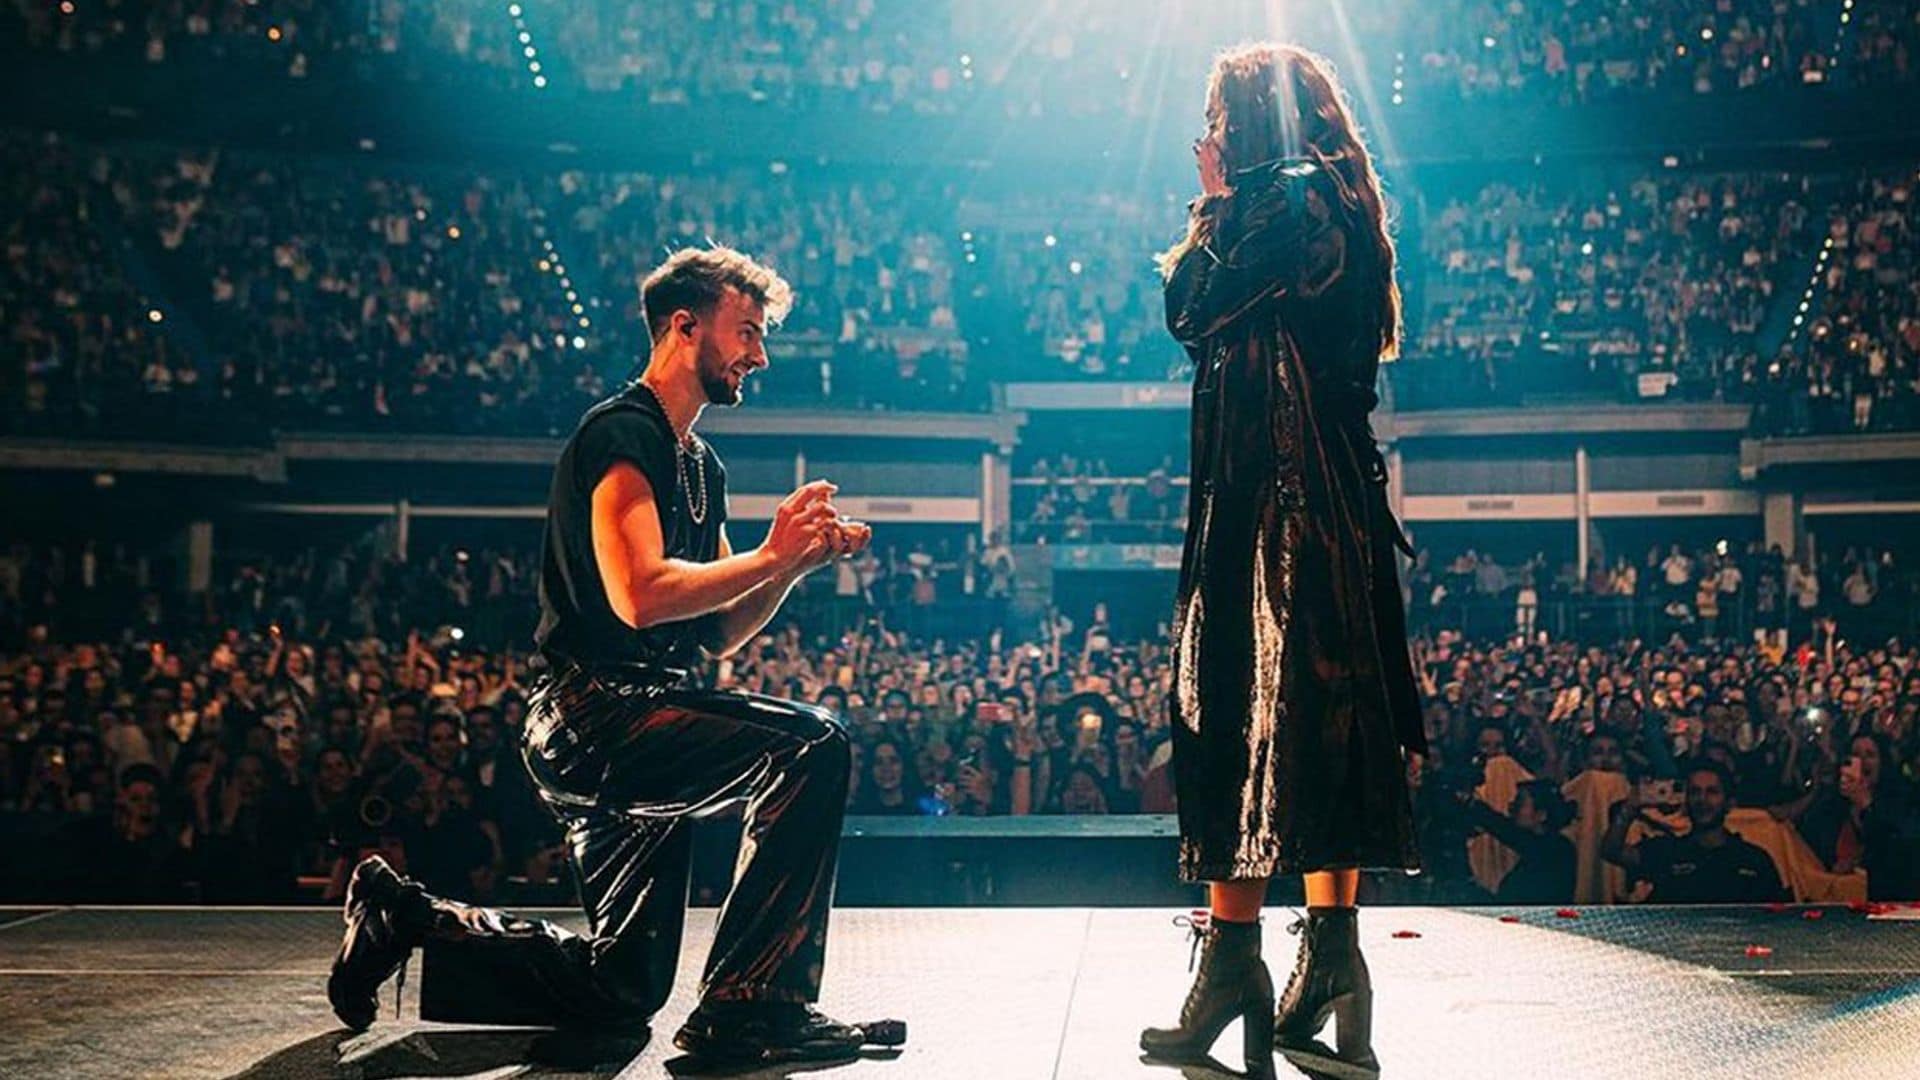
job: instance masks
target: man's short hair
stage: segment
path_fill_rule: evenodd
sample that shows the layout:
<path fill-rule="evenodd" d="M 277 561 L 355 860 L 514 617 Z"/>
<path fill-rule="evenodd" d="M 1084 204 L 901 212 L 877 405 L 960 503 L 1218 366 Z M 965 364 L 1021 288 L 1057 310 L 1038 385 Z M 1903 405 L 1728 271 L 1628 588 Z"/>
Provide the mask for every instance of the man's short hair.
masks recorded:
<path fill-rule="evenodd" d="M 704 248 L 686 248 L 676 252 L 644 278 L 641 288 L 642 310 L 652 340 L 658 341 L 668 328 L 673 312 L 684 309 L 702 316 L 711 313 L 730 287 L 764 308 L 769 325 L 778 325 L 790 311 L 794 299 L 791 287 L 777 272 L 734 248 L 716 245 Z"/>
<path fill-rule="evenodd" d="M 1695 756 L 1682 770 L 1683 780 L 1689 780 L 1693 774 L 1700 772 L 1711 772 L 1719 779 L 1723 792 L 1730 800 L 1733 796 L 1735 783 L 1732 771 L 1719 761 L 1702 756 Z"/>

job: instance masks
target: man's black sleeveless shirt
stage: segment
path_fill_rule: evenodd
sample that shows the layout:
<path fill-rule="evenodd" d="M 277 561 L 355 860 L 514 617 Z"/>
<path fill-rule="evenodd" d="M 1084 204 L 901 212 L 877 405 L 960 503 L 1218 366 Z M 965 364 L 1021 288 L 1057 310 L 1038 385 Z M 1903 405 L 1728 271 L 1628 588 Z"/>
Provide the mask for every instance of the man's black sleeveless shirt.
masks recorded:
<path fill-rule="evenodd" d="M 538 592 L 541 615 L 535 638 L 536 649 L 551 662 L 571 660 L 581 664 L 632 662 L 691 669 L 701 661 L 694 619 L 634 629 L 619 620 L 608 603 L 595 560 L 591 530 L 591 498 L 594 487 L 612 464 L 623 459 L 636 465 L 649 481 L 660 516 L 666 557 L 703 563 L 718 558 L 720 529 L 726 515 L 726 473 L 717 456 L 702 442 L 698 468 L 704 471 L 708 495 L 705 522 L 696 524 L 689 508 L 689 496 L 697 496 L 699 480 L 692 459 L 683 468 L 677 463 L 672 429 L 654 396 L 636 381 L 586 412 L 563 450 L 551 482 Z M 693 493 L 683 490 L 683 477 L 696 488 Z"/>

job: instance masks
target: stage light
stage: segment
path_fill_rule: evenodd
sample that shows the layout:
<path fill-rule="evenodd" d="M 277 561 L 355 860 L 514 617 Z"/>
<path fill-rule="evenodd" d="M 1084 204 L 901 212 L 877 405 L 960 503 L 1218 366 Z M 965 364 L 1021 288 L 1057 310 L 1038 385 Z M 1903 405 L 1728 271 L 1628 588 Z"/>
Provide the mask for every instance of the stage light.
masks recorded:
<path fill-rule="evenodd" d="M 63 14 L 70 15 L 74 14 L 76 10 L 75 6 L 71 0 L 61 0 L 60 9 Z"/>
<path fill-rule="evenodd" d="M 511 17 L 517 18 L 521 17 L 523 10 L 520 4 L 515 3 L 508 6 L 508 12 Z"/>
<path fill-rule="evenodd" d="M 551 265 L 548 260 L 542 259 L 538 261 L 537 266 L 538 270 L 542 272 L 549 272 Z"/>
<path fill-rule="evenodd" d="M 1713 40 L 1713 30 L 1709 27 L 1703 27 L 1701 31 L 1701 39 L 1709 42 Z"/>
<path fill-rule="evenodd" d="M 591 324 L 589 319 L 583 317 L 579 319 L 579 324 L 583 329 L 590 327 Z"/>
<path fill-rule="evenodd" d="M 1072 260 L 1069 264 L 1069 270 L 1071 274 L 1078 275 L 1083 271 L 1083 264 L 1078 260 Z"/>
<path fill-rule="evenodd" d="M 1057 237 L 1050 233 L 1045 235 L 1043 242 L 1046 247 L 1051 248 L 1057 246 Z"/>
<path fill-rule="evenodd" d="M 579 299 L 576 291 L 569 289 L 566 293 L 567 299 L 570 301 L 576 301 Z"/>
<path fill-rule="evenodd" d="M 571 311 L 576 315 L 580 315 L 584 314 L 584 306 L 578 303 L 571 304 Z"/>
<path fill-rule="evenodd" d="M 1483 47 L 1490 49 L 1496 47 L 1496 39 L 1492 36 L 1485 36 L 1483 39 Z"/>
<path fill-rule="evenodd" d="M 545 75 L 535 75 L 533 82 L 536 88 L 545 88 L 547 81 Z"/>
<path fill-rule="evenodd" d="M 518 35 L 518 39 L 521 44 L 526 45 L 531 44 L 531 34 L 523 30 Z"/>
<path fill-rule="evenodd" d="M 465 632 L 463 628 L 456 626 L 449 628 L 449 636 L 452 641 L 458 642 L 463 640 L 465 636 Z"/>
<path fill-rule="evenodd" d="M 278 42 L 282 39 L 283 34 L 279 27 L 275 26 L 269 26 L 266 31 L 266 35 L 269 41 Z"/>
<path fill-rule="evenodd" d="M 424 209 L 416 209 L 415 216 L 417 220 L 422 221 L 426 220 L 427 214 Z"/>
<path fill-rule="evenodd" d="M 457 241 L 461 235 L 460 229 L 454 225 L 449 225 L 446 231 L 449 238 Z"/>
<path fill-rule="evenodd" d="M 158 324 L 164 321 L 164 315 L 158 308 L 150 308 L 148 312 L 148 318 L 151 323 Z"/>
<path fill-rule="evenodd" d="M 961 235 L 963 242 L 971 243 L 973 239 L 973 233 L 969 230 L 967 231 L 963 231 Z"/>
<path fill-rule="evenodd" d="M 581 336 L 575 336 L 572 340 L 573 347 L 577 350 L 584 350 L 586 346 L 586 339 Z"/>
<path fill-rule="evenodd" d="M 1589 241 L 1583 243 L 1581 247 L 1581 254 L 1589 256 L 1593 254 L 1593 244 Z"/>
<path fill-rule="evenodd" d="M 537 57 L 537 51 L 533 46 L 529 45 L 523 49 L 523 53 L 526 58 L 531 60 Z"/>
<path fill-rule="evenodd" d="M 530 61 L 528 65 L 529 71 L 536 74 L 539 74 L 541 70 L 541 64 L 537 61 Z"/>

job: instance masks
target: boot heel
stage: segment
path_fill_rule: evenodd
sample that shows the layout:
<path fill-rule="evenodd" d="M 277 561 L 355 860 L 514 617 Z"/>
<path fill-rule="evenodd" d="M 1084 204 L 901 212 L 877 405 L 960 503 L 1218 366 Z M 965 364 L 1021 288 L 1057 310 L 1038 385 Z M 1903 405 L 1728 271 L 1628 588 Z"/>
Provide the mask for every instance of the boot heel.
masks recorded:
<path fill-rule="evenodd" d="M 1371 1017 L 1372 995 L 1370 990 L 1345 993 L 1332 1001 L 1336 1028 L 1336 1053 L 1345 1061 L 1377 1071 L 1378 1065 L 1371 1046 Z"/>
<path fill-rule="evenodd" d="M 1275 1005 L 1273 997 L 1270 995 L 1250 1001 L 1242 1010 L 1244 1075 L 1253 1080 L 1270 1080 L 1274 1075 L 1275 1032 L 1272 1021 Z"/>

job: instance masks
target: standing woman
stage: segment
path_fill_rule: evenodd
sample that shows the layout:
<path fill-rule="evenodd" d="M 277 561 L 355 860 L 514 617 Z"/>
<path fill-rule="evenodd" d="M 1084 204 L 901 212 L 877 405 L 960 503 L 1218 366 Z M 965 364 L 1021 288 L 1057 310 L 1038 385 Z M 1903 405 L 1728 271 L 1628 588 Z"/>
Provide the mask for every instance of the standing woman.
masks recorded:
<path fill-rule="evenodd" d="M 1189 517 L 1174 623 L 1172 726 L 1183 879 L 1210 883 L 1210 917 L 1196 930 L 1203 958 L 1177 1028 L 1144 1031 L 1141 1045 L 1152 1057 L 1197 1059 L 1232 1018 L 1245 1017 L 1249 1074 L 1268 1074 L 1273 1040 L 1296 1065 L 1345 1077 L 1378 1073 L 1370 1042 L 1371 986 L 1358 943 L 1355 905 L 1360 868 L 1418 869 L 1406 777 L 1409 759 L 1426 751 L 1396 572 L 1396 550 L 1408 550 L 1388 505 L 1385 466 L 1369 426 L 1378 364 L 1397 353 L 1401 315 L 1380 184 L 1326 60 L 1293 46 L 1262 42 L 1219 56 L 1208 82 L 1205 135 L 1194 144 L 1203 194 L 1192 203 L 1186 236 L 1162 257 L 1168 327 L 1194 360 Z M 1302 872 L 1309 911 L 1294 972 L 1277 1003 L 1261 954 L 1260 910 L 1270 877 Z M 1330 1015 L 1336 1020 L 1337 1050 L 1318 1045 L 1314 1036 Z"/>

